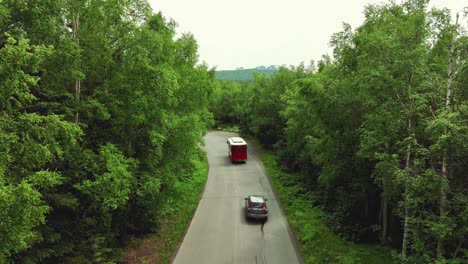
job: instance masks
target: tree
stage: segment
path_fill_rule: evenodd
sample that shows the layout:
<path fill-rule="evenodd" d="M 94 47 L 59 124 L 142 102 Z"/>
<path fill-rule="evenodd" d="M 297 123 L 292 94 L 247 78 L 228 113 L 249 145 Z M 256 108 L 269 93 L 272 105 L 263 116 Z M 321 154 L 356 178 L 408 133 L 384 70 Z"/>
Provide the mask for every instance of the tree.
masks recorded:
<path fill-rule="evenodd" d="M 36 98 L 31 92 L 39 80 L 37 74 L 44 59 L 52 50 L 41 46 L 30 46 L 27 39 L 17 40 L 10 36 L 0 51 L 0 77 L 1 95 L 0 130 L 2 161 L 0 168 L 0 194 L 2 202 L 2 224 L 0 230 L 2 240 L 0 254 L 0 260 L 4 260 L 13 254 L 24 250 L 41 240 L 41 233 L 36 230 L 37 226 L 44 223 L 46 214 L 51 207 L 44 202 L 42 193 L 62 183 L 64 179 L 60 173 L 47 170 L 47 165 L 61 159 L 68 146 L 76 144 L 76 138 L 80 136 L 81 132 L 79 128 L 65 121 L 57 115 L 44 116 L 25 112 Z"/>
<path fill-rule="evenodd" d="M 454 50 L 450 51 L 453 30 L 448 10 L 428 9 L 428 0 L 409 0 L 400 4 L 394 3 L 368 6 L 365 11 L 366 18 L 363 24 L 355 30 L 345 23 L 343 31 L 332 36 L 331 44 L 334 48 L 334 59 L 325 57 L 319 64 L 318 72 L 293 75 L 287 85 L 275 86 L 275 76 L 271 79 L 256 79 L 253 85 L 254 96 L 246 108 L 249 118 L 245 131 L 250 131 L 264 144 L 277 146 L 283 167 L 301 174 L 307 189 L 315 192 L 315 203 L 326 210 L 336 232 L 355 241 L 375 241 L 378 230 L 381 243 L 390 244 L 402 251 L 397 261 L 412 263 L 439 261 L 464 261 L 464 235 L 466 231 L 465 188 L 463 172 L 466 168 L 466 121 L 466 77 L 466 36 L 457 37 Z M 455 67 L 455 74 L 447 76 L 447 68 Z"/>
<path fill-rule="evenodd" d="M 59 262 L 82 263 L 87 262 L 120 261 L 119 249 L 132 232 L 148 232 L 157 228 L 156 223 L 175 183 L 191 177 L 203 134 L 211 123 L 212 116 L 208 111 L 208 101 L 214 85 L 214 72 L 205 65 L 197 65 L 197 43 L 191 34 L 175 39 L 175 22 L 166 20 L 161 14 L 152 14 L 149 4 L 145 0 L 129 1 L 75 0 L 71 1 L 36 1 L 33 7 L 28 1 L 6 1 L 0 5 L 0 121 L 0 156 L 0 195 L 4 205 L 2 218 L 11 220 L 11 225 L 0 226 L 2 237 L 1 258 L 23 263 Z M 10 210 L 20 202 L 24 204 L 24 210 Z M 3 234 L 12 240 L 3 240 Z M 29 218 L 21 218 L 17 213 Z"/>

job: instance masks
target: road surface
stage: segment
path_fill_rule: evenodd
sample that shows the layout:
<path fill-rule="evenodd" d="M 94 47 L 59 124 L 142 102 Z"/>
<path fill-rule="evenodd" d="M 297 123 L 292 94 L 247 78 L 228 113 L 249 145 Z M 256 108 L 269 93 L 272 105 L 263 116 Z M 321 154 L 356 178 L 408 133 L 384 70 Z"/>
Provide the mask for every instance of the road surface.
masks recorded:
<path fill-rule="evenodd" d="M 248 146 L 248 161 L 244 164 L 231 164 L 227 152 L 227 138 L 236 134 L 219 131 L 211 131 L 205 137 L 207 155 L 210 167 L 206 187 L 193 219 L 182 243 L 173 261 L 174 264 L 289 264 L 301 263 L 289 233 L 286 220 L 277 202 L 263 168 L 252 146 Z M 268 198 L 269 218 L 265 225 L 257 221 L 246 221 L 243 210 L 245 197 L 252 194 L 260 194 Z"/>

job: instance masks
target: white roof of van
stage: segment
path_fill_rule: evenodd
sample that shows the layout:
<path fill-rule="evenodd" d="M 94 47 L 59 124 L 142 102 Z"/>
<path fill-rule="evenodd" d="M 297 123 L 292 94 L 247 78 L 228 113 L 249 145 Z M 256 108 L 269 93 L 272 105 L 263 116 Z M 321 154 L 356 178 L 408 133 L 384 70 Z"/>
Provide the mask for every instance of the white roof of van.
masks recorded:
<path fill-rule="evenodd" d="M 246 142 L 240 137 L 232 137 L 228 139 L 231 143 L 231 145 L 246 145 Z"/>

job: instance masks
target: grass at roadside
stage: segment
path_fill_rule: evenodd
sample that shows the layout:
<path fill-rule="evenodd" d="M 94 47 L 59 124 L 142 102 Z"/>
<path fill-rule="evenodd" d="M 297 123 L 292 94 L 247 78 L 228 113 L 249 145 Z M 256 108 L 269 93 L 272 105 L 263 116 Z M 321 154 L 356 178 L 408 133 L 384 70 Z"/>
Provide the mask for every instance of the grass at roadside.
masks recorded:
<path fill-rule="evenodd" d="M 194 161 L 196 165 L 196 169 L 193 177 L 188 180 L 181 182 L 177 182 L 173 191 L 167 201 L 166 213 L 160 219 L 158 225 L 160 227 L 158 234 L 153 234 L 143 238 L 133 238 L 129 246 L 124 251 L 125 258 L 124 259 L 125 263 L 133 264 L 148 263 L 154 263 L 163 264 L 170 263 L 172 257 L 183 238 L 198 205 L 199 200 L 203 192 L 208 173 L 208 164 L 206 159 L 206 155 L 198 155 L 203 159 Z"/>
<path fill-rule="evenodd" d="M 388 264 L 392 263 L 391 253 L 389 249 L 375 245 L 363 245 L 346 242 L 330 231 L 322 219 L 323 212 L 319 209 L 312 206 L 313 194 L 305 190 L 301 185 L 297 176 L 283 172 L 278 167 L 275 156 L 265 151 L 261 156 L 261 158 L 267 173 L 278 195 L 295 237 L 300 251 L 305 263 L 340 263 L 347 264 L 370 263 L 379 263 Z"/>

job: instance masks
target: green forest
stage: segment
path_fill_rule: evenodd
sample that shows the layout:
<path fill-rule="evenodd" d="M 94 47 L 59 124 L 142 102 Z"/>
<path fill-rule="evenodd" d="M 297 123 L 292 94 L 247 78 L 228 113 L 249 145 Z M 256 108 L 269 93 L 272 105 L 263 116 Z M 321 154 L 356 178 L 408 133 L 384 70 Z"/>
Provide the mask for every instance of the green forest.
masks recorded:
<path fill-rule="evenodd" d="M 217 123 L 239 124 L 241 133 L 253 136 L 265 147 L 277 154 L 279 167 L 284 171 L 298 176 L 294 179 L 283 179 L 283 184 L 297 186 L 295 195 L 311 197 L 310 204 L 325 211 L 325 219 L 332 231 L 349 241 L 359 243 L 382 244 L 394 249 L 394 263 L 468 263 L 468 176 L 468 37 L 465 26 L 459 23 L 466 14 L 460 14 L 459 20 L 451 16 L 449 10 L 430 9 L 428 1 L 410 0 L 399 4 L 391 2 L 385 4 L 368 6 L 364 11 L 365 20 L 356 30 L 344 23 L 342 31 L 334 34 L 329 42 L 333 48 L 333 57 L 325 55 L 312 67 L 301 65 L 282 69 L 271 77 L 257 76 L 253 83 L 223 82 L 215 92 L 217 100 L 210 106 Z M 309 253 L 314 254 L 318 248 L 311 248 Z M 328 263 L 339 263 L 336 258 Z"/>
<path fill-rule="evenodd" d="M 197 44 L 192 35 L 188 34 L 175 38 L 175 22 L 153 13 L 146 0 L 107 1 L 103 0 L 1 0 L 0 8 L 0 263 L 118 263 L 122 258 L 122 247 L 130 236 L 158 231 L 159 219 L 170 212 L 174 187 L 193 177 L 195 165 L 205 158 L 199 147 L 204 133 L 212 124 L 213 116 L 208 110 L 209 98 L 215 83 L 215 73 L 205 65 L 198 65 Z"/>
<path fill-rule="evenodd" d="M 468 71 L 468 42 L 466 14 L 460 13 L 460 19 L 451 17 L 450 10 L 430 9 L 428 0 L 410 0 L 366 6 L 364 23 L 354 30 L 347 24 L 330 38 L 333 55 L 325 55 L 313 67 L 301 65 L 282 68 L 271 76 L 256 75 L 252 83 L 216 80 L 216 69 L 198 62 L 198 43 L 191 33 L 178 35 L 176 22 L 152 11 L 146 0 L 0 0 L 0 263 L 120 263 L 130 238 L 161 231 L 166 216 L 172 214 L 181 191 L 193 193 L 188 184 L 196 180 L 200 192 L 200 166 L 207 158 L 202 150 L 203 136 L 214 124 L 236 124 L 242 135 L 253 137 L 265 148 L 275 153 L 278 165 L 301 185 L 296 194 L 311 197 L 307 205 L 325 211 L 324 218 L 334 233 L 350 242 L 383 245 L 394 249 L 394 263 L 468 263 L 468 257 Z"/>

